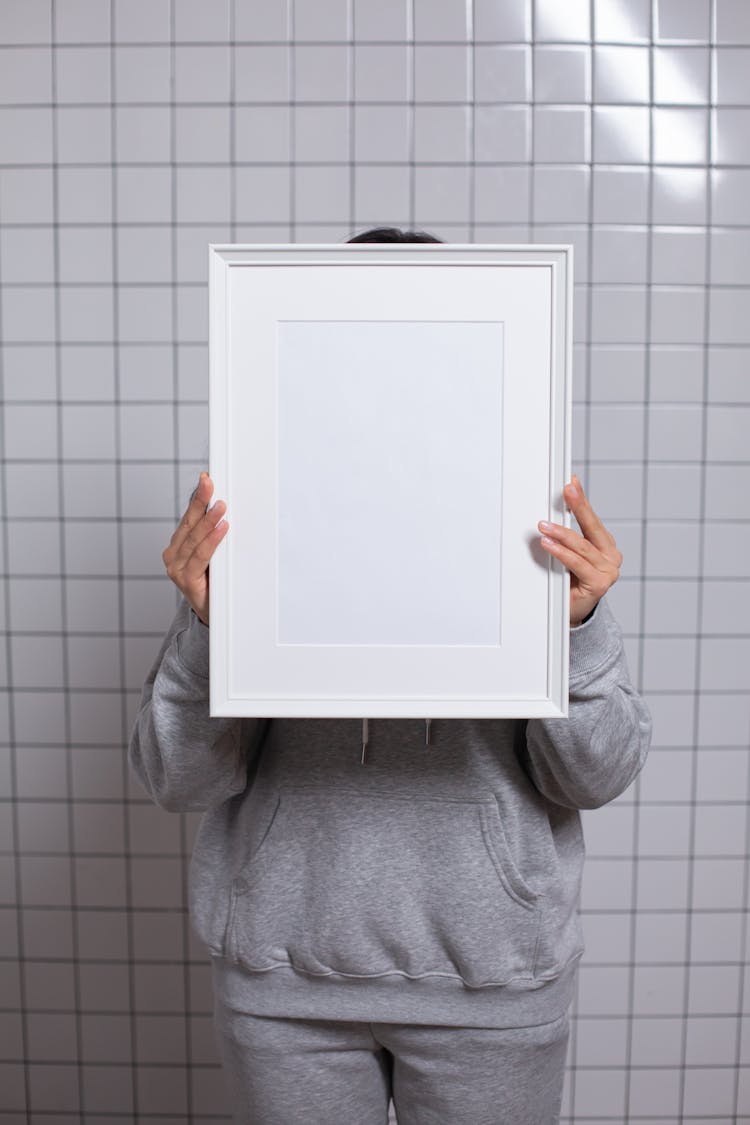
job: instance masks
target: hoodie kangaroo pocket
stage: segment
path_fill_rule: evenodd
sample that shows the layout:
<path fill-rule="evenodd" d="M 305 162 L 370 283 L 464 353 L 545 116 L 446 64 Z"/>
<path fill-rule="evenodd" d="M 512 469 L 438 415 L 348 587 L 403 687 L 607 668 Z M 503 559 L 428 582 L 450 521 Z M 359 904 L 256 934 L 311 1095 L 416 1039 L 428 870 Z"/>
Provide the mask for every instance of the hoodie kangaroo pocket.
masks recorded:
<path fill-rule="evenodd" d="M 365 793 L 340 787 L 331 792 L 301 785 L 283 788 L 267 834 L 239 877 L 233 881 L 225 956 L 251 970 L 262 971 L 289 964 L 301 971 L 317 975 L 339 974 L 361 978 L 397 974 L 412 977 L 453 976 L 471 987 L 505 983 L 512 978 L 532 978 L 543 895 L 527 886 L 509 854 L 495 798 L 436 798 Z"/>

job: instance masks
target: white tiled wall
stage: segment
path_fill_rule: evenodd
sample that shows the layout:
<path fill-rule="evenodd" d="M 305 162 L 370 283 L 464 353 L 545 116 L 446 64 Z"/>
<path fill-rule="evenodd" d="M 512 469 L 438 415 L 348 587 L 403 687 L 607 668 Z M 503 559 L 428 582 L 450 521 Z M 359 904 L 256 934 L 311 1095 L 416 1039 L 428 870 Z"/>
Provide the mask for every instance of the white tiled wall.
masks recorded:
<path fill-rule="evenodd" d="M 449 241 L 570 241 L 576 248 L 575 467 L 626 557 L 622 579 L 609 595 L 626 634 L 632 675 L 651 705 L 655 727 L 651 760 L 630 791 L 604 809 L 584 813 L 588 855 L 583 901 L 587 947 L 574 1014 L 562 1117 L 563 1122 L 750 1122 L 750 1025 L 746 1000 L 750 574 L 750 2 L 743 0 L 117 0 L 0 0 L 0 318 L 4 451 L 2 544 L 0 770 L 0 1123 L 223 1121 L 223 1085 L 214 1050 L 206 955 L 189 934 L 184 878 L 197 818 L 159 812 L 131 782 L 123 752 L 142 682 L 176 600 L 159 557 L 206 458 L 207 242 L 337 240 L 376 222 L 423 226 Z"/>

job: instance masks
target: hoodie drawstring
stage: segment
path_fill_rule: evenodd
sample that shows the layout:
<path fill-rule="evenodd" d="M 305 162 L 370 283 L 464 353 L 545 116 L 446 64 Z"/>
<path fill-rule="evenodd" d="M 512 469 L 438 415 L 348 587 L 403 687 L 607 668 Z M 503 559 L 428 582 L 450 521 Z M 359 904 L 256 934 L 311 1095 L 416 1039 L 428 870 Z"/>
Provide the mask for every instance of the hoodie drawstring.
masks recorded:
<path fill-rule="evenodd" d="M 369 720 L 366 718 L 362 718 L 362 742 L 361 765 L 366 765 L 366 755 L 369 738 Z M 425 719 L 425 745 L 429 747 L 430 743 L 431 727 L 432 719 Z"/>

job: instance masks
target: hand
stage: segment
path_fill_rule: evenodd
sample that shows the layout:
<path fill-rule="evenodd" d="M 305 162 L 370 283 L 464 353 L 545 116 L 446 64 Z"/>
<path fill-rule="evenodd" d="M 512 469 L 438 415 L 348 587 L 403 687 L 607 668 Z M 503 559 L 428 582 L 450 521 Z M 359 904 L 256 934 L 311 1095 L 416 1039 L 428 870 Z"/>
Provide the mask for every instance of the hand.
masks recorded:
<path fill-rule="evenodd" d="M 218 524 L 227 508 L 223 501 L 217 501 L 210 510 L 206 510 L 214 490 L 212 481 L 206 472 L 202 472 L 190 502 L 162 557 L 168 576 L 179 588 L 203 624 L 209 625 L 209 591 L 208 566 L 216 548 L 226 533 L 229 525 L 226 520 Z"/>
<path fill-rule="evenodd" d="M 577 626 L 592 611 L 600 599 L 617 580 L 623 559 L 614 538 L 593 510 L 583 491 L 579 478 L 575 475 L 563 490 L 566 504 L 572 511 L 584 535 L 558 524 L 539 521 L 538 526 L 542 533 L 541 546 L 564 564 L 571 574 L 570 597 L 570 625 Z"/>

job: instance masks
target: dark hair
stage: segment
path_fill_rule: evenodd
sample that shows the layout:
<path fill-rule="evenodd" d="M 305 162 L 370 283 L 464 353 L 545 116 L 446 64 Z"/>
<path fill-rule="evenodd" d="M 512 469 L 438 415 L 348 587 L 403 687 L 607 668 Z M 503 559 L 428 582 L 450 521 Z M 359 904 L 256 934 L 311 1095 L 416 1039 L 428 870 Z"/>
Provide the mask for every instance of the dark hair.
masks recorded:
<path fill-rule="evenodd" d="M 403 230 L 393 227 L 376 227 L 368 230 L 363 233 L 349 238 L 346 242 L 353 243 L 440 243 L 444 240 L 423 231 L 413 230 Z"/>

